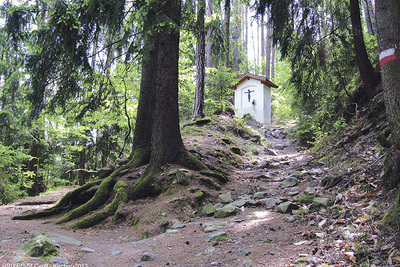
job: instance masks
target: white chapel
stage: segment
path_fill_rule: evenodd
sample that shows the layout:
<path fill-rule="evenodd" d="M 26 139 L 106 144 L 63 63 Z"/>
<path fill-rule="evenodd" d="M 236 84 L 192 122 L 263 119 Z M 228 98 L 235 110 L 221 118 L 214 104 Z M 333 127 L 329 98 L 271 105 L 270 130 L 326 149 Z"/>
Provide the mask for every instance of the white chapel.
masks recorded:
<path fill-rule="evenodd" d="M 253 74 L 245 73 L 239 78 L 237 83 L 231 86 L 230 88 L 235 91 L 234 96 L 235 115 L 242 118 L 247 112 L 257 121 L 263 124 L 270 125 L 272 120 L 271 115 L 271 92 L 270 88 L 277 88 L 279 87 L 270 81 L 265 77 Z"/>

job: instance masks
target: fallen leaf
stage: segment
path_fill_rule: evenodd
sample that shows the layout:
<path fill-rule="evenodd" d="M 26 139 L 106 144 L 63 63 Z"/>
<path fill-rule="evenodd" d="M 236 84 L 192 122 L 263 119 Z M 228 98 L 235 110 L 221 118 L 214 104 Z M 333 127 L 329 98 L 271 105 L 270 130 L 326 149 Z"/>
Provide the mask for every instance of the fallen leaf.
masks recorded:
<path fill-rule="evenodd" d="M 300 242 L 292 243 L 297 246 L 302 245 L 307 243 L 309 241 L 298 241 Z"/>
<path fill-rule="evenodd" d="M 344 252 L 344 255 L 345 259 L 350 261 L 354 263 L 356 263 L 357 260 L 354 254 L 354 252 Z"/>

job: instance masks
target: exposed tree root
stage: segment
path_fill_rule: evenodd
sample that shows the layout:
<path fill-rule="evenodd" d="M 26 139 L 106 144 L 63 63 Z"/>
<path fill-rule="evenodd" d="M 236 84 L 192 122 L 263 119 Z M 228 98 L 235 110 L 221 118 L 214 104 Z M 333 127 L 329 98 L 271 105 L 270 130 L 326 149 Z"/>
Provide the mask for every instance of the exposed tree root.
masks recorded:
<path fill-rule="evenodd" d="M 76 205 L 81 204 L 79 200 L 82 200 L 82 203 L 88 201 L 84 198 L 78 196 L 82 195 L 82 194 L 93 186 L 101 183 L 101 180 L 97 181 L 90 182 L 74 190 L 69 192 L 63 197 L 60 200 L 56 205 L 51 208 L 47 209 L 37 212 L 31 212 L 24 214 L 17 215 L 12 217 L 12 220 L 27 220 L 41 218 L 59 214 L 60 213 L 65 212 L 66 209 L 71 208 Z"/>
<path fill-rule="evenodd" d="M 90 227 L 96 224 L 110 216 L 115 215 L 118 211 L 121 208 L 125 205 L 128 200 L 128 194 L 127 185 L 122 181 L 118 181 L 114 186 L 113 191 L 114 189 L 115 195 L 113 201 L 100 211 L 93 214 L 80 220 L 72 225 L 72 228 L 77 228 L 81 229 Z"/>
<path fill-rule="evenodd" d="M 148 156 L 148 150 L 137 150 L 132 154 L 130 162 L 115 171 L 110 175 L 102 180 L 88 183 L 68 193 L 52 208 L 37 212 L 19 215 L 13 217 L 14 220 L 26 220 L 44 217 L 58 214 L 67 210 L 69 210 L 56 224 L 65 223 L 83 216 L 97 209 L 109 199 L 112 187 L 115 193 L 113 200 L 101 210 L 79 220 L 72 224 L 72 228 L 88 228 L 111 216 L 118 218 L 122 208 L 129 199 L 136 199 L 148 196 L 157 196 L 168 188 L 168 183 L 160 178 L 161 168 L 160 164 L 154 163 L 149 164 L 143 173 L 133 187 L 133 189 L 129 191 L 126 184 L 121 180 L 117 181 L 117 177 L 121 173 L 125 173 L 125 169 L 131 169 L 144 164 Z M 180 164 L 193 170 L 202 171 L 208 171 L 209 169 L 189 152 L 183 151 Z M 97 189 L 92 186 L 98 185 Z"/>
<path fill-rule="evenodd" d="M 59 224 L 67 222 L 80 217 L 96 209 L 105 202 L 108 198 L 110 192 L 115 183 L 115 178 L 117 171 L 114 172 L 114 173 L 104 179 L 99 186 L 94 196 L 90 200 L 78 207 L 70 211 L 63 216 L 60 220 L 55 223 Z"/>

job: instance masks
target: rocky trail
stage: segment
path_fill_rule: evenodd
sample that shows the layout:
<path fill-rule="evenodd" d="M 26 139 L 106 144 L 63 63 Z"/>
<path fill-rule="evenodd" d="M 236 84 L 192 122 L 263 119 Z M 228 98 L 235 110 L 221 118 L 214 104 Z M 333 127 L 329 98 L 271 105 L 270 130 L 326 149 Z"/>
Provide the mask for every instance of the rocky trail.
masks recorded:
<path fill-rule="evenodd" d="M 200 216 L 187 221 L 174 220 L 163 233 L 143 239 L 129 224 L 106 225 L 82 230 L 69 230 L 62 226 L 54 224 L 55 218 L 26 221 L 11 221 L 10 216 L 29 210 L 48 208 L 72 187 L 68 187 L 39 197 L 24 199 L 12 204 L 0 206 L 0 266 L 347 266 L 358 262 L 353 247 L 363 244 L 356 227 L 350 228 L 353 223 L 346 214 L 330 212 L 330 207 L 339 203 L 338 196 L 320 186 L 321 180 L 330 172 L 323 164 L 315 161 L 307 151 L 299 148 L 286 136 L 286 128 L 275 126 L 266 131 L 260 129 L 270 145 L 266 148 L 247 156 L 231 174 L 230 180 L 220 192 L 219 203 L 207 204 L 201 212 L 211 216 Z M 43 259 L 30 257 L 21 249 L 21 245 L 29 240 L 34 232 L 41 233 L 53 241 L 61 252 L 60 256 Z M 372 237 L 365 241 L 369 247 L 379 243 Z M 371 220 L 358 214 L 359 225 Z M 364 201 L 359 208 L 373 208 L 370 202 Z M 382 262 L 377 258 L 370 261 L 371 266 L 378 265 Z M 391 243 L 387 242 L 386 254 L 392 252 Z"/>

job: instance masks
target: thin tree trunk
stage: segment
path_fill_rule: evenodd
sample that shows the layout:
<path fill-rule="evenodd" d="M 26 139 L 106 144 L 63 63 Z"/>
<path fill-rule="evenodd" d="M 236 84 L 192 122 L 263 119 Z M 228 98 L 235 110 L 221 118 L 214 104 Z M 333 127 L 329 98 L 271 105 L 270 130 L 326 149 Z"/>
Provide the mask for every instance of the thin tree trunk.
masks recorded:
<path fill-rule="evenodd" d="M 264 22 L 264 14 L 261 15 L 260 29 L 260 33 L 261 49 L 260 48 L 261 56 L 261 60 L 264 60 L 264 58 L 266 50 L 265 42 L 264 27 L 265 27 Z M 264 73 L 266 69 L 265 68 L 262 70 L 263 74 L 267 74 L 265 73 Z"/>
<path fill-rule="evenodd" d="M 380 81 L 380 78 L 375 71 L 370 61 L 369 60 L 364 41 L 362 29 L 359 1 L 357 0 L 350 0 L 350 7 L 352 27 L 352 31 L 354 42 L 354 46 L 356 57 L 358 67 L 363 84 L 366 90 L 366 93 L 368 98 L 372 96 L 374 92 L 376 85 L 378 85 Z"/>
<path fill-rule="evenodd" d="M 275 54 L 275 50 L 272 44 L 271 47 L 271 70 L 270 79 L 274 79 L 275 75 L 275 65 L 276 59 Z"/>
<path fill-rule="evenodd" d="M 230 63 L 230 20 L 231 4 L 230 0 L 225 0 L 224 15 L 224 35 L 225 63 L 225 67 L 230 68 L 231 64 Z"/>
<path fill-rule="evenodd" d="M 233 34 L 234 44 L 233 71 L 237 72 L 239 69 L 239 39 L 240 19 L 240 5 L 238 1 L 236 0 L 234 0 L 234 32 Z"/>
<path fill-rule="evenodd" d="M 193 114 L 192 119 L 194 120 L 200 117 L 204 117 L 205 115 L 204 97 L 205 87 L 205 28 L 204 24 L 205 10 L 205 0 L 199 0 L 198 3 L 197 19 L 198 23 L 198 31 L 196 57 L 196 88 L 194 102 Z"/>
<path fill-rule="evenodd" d="M 375 35 L 376 33 L 376 25 L 375 18 L 373 10 L 373 6 L 371 2 L 371 0 L 364 0 L 365 4 L 364 5 L 363 11 L 365 19 L 367 26 L 368 31 L 370 34 L 371 35 Z"/>
<path fill-rule="evenodd" d="M 266 43 L 266 47 L 265 52 L 266 50 L 266 54 L 265 65 L 266 63 L 265 70 L 265 74 L 267 79 L 269 79 L 271 76 L 271 49 L 271 29 L 269 23 L 268 25 L 268 20 L 269 18 L 267 14 L 267 20 Z"/>
<path fill-rule="evenodd" d="M 213 66 L 212 51 L 212 29 L 211 25 L 209 25 L 207 26 L 206 43 L 206 48 L 205 46 L 206 54 L 206 66 L 207 68 L 211 68 Z M 208 0 L 207 3 L 207 9 L 206 7 L 207 13 L 207 17 L 209 18 L 212 16 L 213 12 L 213 5 L 212 7 L 213 2 L 212 0 Z"/>
<path fill-rule="evenodd" d="M 245 52 L 248 58 L 248 10 L 246 6 L 243 6 L 244 16 L 244 23 L 241 25 L 244 25 L 244 46 Z"/>

